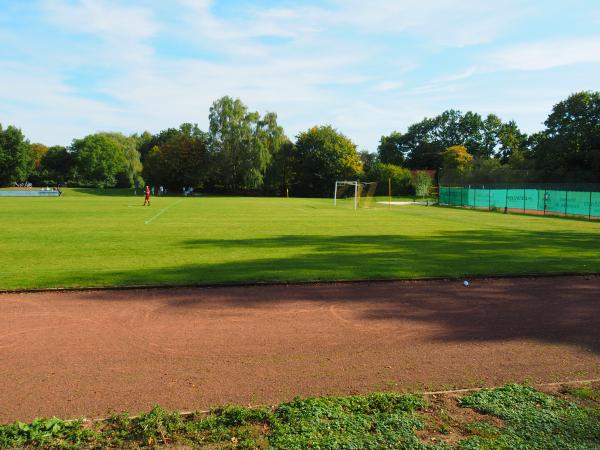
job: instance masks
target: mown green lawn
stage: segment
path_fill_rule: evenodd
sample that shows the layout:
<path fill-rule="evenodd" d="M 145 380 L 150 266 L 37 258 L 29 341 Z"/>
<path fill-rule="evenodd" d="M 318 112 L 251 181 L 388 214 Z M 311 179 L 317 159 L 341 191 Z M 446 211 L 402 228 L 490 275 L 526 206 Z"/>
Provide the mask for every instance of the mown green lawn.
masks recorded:
<path fill-rule="evenodd" d="M 154 197 L 151 207 L 141 207 L 143 199 L 120 191 L 115 192 L 67 189 L 61 198 L 0 198 L 0 289 L 93 286 L 226 283 L 282 281 L 382 279 L 423 277 L 571 272 L 600 272 L 600 222 L 517 215 L 436 207 L 413 206 L 379 207 L 354 211 L 346 199 L 335 209 L 329 199 L 211 197 Z"/>

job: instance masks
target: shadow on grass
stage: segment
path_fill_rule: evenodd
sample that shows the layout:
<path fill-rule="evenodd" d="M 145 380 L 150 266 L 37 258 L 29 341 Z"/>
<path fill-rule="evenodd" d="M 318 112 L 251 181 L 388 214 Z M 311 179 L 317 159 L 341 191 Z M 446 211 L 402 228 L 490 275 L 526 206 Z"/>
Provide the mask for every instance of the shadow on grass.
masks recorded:
<path fill-rule="evenodd" d="M 446 232 L 430 236 L 378 235 L 323 236 L 319 235 L 284 235 L 275 237 L 248 239 L 198 239 L 182 241 L 177 251 L 188 260 L 198 256 L 199 263 L 165 267 L 134 267 L 130 269 L 110 271 L 80 271 L 76 273 L 58 273 L 46 282 L 53 286 L 159 284 L 207 284 L 282 281 L 354 280 L 532 274 L 543 273 L 600 273 L 600 234 L 565 231 L 524 231 L 500 229 Z M 215 262 L 205 262 L 206 254 L 220 252 L 225 256 L 238 257 L 243 249 L 244 259 Z"/>
<path fill-rule="evenodd" d="M 600 255 L 597 235 L 589 233 L 480 230 L 471 232 L 448 232 L 429 237 L 356 235 L 350 236 L 281 236 L 270 238 L 231 240 L 185 240 L 180 245 L 190 252 L 214 251 L 215 247 L 224 251 L 241 248 L 254 250 L 252 259 L 213 263 L 186 264 L 174 267 L 136 269 L 97 274 L 82 272 L 75 277 L 55 279 L 55 285 L 107 284 L 101 276 L 118 285 L 147 284 L 190 284 L 351 279 L 385 279 L 417 277 L 568 272 L 600 272 Z M 489 281 L 480 280 L 465 289 L 460 282 L 392 283 L 228 289 L 221 297 L 224 306 L 262 307 L 287 301 L 338 301 L 362 305 L 360 320 L 371 322 L 384 321 L 405 321 L 434 323 L 443 327 L 437 339 L 463 341 L 530 339 L 547 342 L 576 344 L 600 353 L 600 278 L 592 277 L 587 281 L 583 278 L 558 278 Z M 183 308 L 204 303 L 211 294 L 206 291 L 170 291 L 170 307 Z M 261 249 L 297 249 L 295 254 L 261 258 Z M 94 298 L 110 301 L 127 301 L 115 292 L 93 293 Z"/>

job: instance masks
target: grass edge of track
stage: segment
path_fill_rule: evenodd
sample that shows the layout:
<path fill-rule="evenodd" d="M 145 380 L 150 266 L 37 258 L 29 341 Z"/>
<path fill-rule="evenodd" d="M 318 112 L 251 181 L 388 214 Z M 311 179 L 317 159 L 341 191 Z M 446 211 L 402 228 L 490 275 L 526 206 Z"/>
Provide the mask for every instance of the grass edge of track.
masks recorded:
<path fill-rule="evenodd" d="M 119 291 L 134 290 L 204 288 L 208 289 L 215 288 L 227 288 L 283 286 L 300 286 L 348 284 L 398 283 L 428 282 L 474 280 L 480 280 L 536 279 L 570 277 L 600 277 L 600 272 L 592 272 L 535 272 L 529 273 L 474 275 L 427 277 L 351 279 L 313 280 L 277 281 L 249 281 L 214 283 L 151 284 L 111 285 L 68 287 L 31 288 L 15 289 L 0 289 L 0 295 L 9 294 L 57 292 Z"/>

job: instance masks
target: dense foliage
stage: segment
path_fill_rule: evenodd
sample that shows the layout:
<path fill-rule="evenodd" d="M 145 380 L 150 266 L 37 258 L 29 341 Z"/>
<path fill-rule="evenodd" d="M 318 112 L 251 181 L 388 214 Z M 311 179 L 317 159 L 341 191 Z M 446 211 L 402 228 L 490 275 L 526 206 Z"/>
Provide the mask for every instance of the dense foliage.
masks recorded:
<path fill-rule="evenodd" d="M 358 152 L 354 143 L 331 126 L 316 126 L 298 134 L 294 143 L 285 134 L 274 111 L 261 115 L 248 109 L 241 100 L 226 96 L 214 101 L 209 113 L 209 130 L 205 133 L 196 125 L 187 123 L 152 134 L 148 132 L 128 136 L 118 133 L 97 133 L 74 140 L 69 147 L 50 147 L 37 143 L 31 144 L 17 127 L 0 128 L 0 186 L 28 181 L 50 185 L 63 184 L 100 187 L 134 187 L 146 182 L 154 186 L 163 186 L 178 190 L 183 186 L 234 193 L 305 196 L 330 196 L 335 180 L 363 180 L 380 182 L 382 186 L 391 180 L 396 194 L 415 189 L 405 185 L 406 173 L 400 170 L 421 171 L 439 171 L 439 181 L 451 183 L 528 182 L 600 182 L 600 92 L 579 92 L 556 104 L 545 122 L 545 129 L 530 136 L 522 132 L 514 121 L 504 122 L 493 113 L 483 117 L 475 112 L 450 110 L 411 125 L 404 133 L 396 131 L 381 137 L 376 153 Z"/>
<path fill-rule="evenodd" d="M 557 104 L 548 118 L 545 122 L 546 130 L 534 137 L 535 144 L 531 147 L 533 165 L 545 178 L 554 179 L 566 179 L 570 181 L 600 181 L 600 92 L 580 92 Z"/>
<path fill-rule="evenodd" d="M 146 154 L 143 172 L 144 178 L 150 181 L 154 185 L 162 186 L 166 188 L 178 190 L 182 187 L 202 187 L 209 178 L 209 167 L 208 135 L 200 130 L 196 125 L 185 123 L 177 129 L 170 129 L 162 133 L 157 141 Z"/>
<path fill-rule="evenodd" d="M 31 147 L 21 131 L 13 126 L 9 126 L 4 129 L 0 123 L 0 185 L 8 185 L 18 181 L 26 179 L 30 173 L 34 171 L 34 153 Z"/>
<path fill-rule="evenodd" d="M 276 146 L 280 145 L 278 141 L 279 136 L 283 135 L 283 130 L 277 124 L 275 114 L 269 113 L 262 120 L 258 112 L 249 112 L 246 106 L 239 100 L 226 96 L 214 102 L 210 109 L 209 118 L 210 125 L 209 130 L 216 177 L 214 181 L 232 192 L 253 190 L 261 188 L 264 182 L 264 176 Z"/>
<path fill-rule="evenodd" d="M 354 143 L 347 137 L 339 133 L 330 126 L 312 127 L 307 132 L 299 133 L 296 145 L 296 175 L 294 187 L 294 193 L 303 196 L 332 196 L 333 192 L 332 180 L 350 180 L 357 179 L 362 171 L 362 164 Z"/>
<path fill-rule="evenodd" d="M 600 92 L 579 92 L 555 105 L 545 123 L 546 129 L 529 137 L 522 132 L 514 121 L 503 122 L 493 113 L 484 118 L 475 113 L 450 110 L 432 118 L 427 118 L 409 127 L 405 134 L 394 132 L 382 138 L 378 150 L 378 158 L 383 162 L 403 164 L 412 169 L 439 169 L 441 181 L 470 183 L 477 182 L 600 182 Z"/>
<path fill-rule="evenodd" d="M 413 192 L 413 188 L 411 171 L 405 168 L 392 164 L 388 164 L 380 162 L 375 162 L 366 172 L 365 180 L 380 180 L 377 187 L 376 195 L 386 195 L 390 192 L 392 192 L 396 195 L 401 194 L 409 194 Z"/>
<path fill-rule="evenodd" d="M 88 185 L 100 187 L 128 187 L 137 185 L 143 182 L 139 176 L 142 168 L 135 142 L 134 140 L 119 133 L 97 133 L 73 141 L 71 152 L 74 158 L 74 168 L 73 179 L 81 185 Z"/>

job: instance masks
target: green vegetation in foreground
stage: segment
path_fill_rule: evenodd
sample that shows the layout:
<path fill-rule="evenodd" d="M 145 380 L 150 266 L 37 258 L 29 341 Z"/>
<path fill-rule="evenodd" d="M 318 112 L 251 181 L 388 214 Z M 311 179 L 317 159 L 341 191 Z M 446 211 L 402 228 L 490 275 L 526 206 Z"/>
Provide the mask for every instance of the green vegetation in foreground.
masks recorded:
<path fill-rule="evenodd" d="M 353 211 L 351 200 L 343 200 L 334 208 L 330 199 L 223 197 L 153 197 L 152 207 L 142 207 L 143 197 L 105 195 L 108 191 L 67 189 L 61 198 L 0 198 L 0 289 L 97 286 L 226 283 L 285 281 L 384 279 L 446 276 L 573 272 L 600 273 L 600 222 L 516 215 L 448 208 L 417 206 L 378 207 Z"/>
<path fill-rule="evenodd" d="M 233 406 L 215 410 L 208 414 L 199 413 L 187 416 L 155 407 L 151 412 L 133 418 L 124 413 L 100 422 L 64 421 L 57 419 L 38 419 L 29 424 L 18 422 L 0 427 L 0 448 L 28 447 L 37 448 L 140 448 L 191 446 L 195 448 L 350 449 L 400 448 L 405 449 L 504 449 L 508 448 L 531 449 L 596 449 L 600 444 L 600 404 L 578 404 L 577 397 L 563 399 L 520 385 L 508 385 L 498 389 L 477 391 L 460 399 L 448 398 L 451 411 L 436 407 L 421 396 L 404 394 L 375 394 L 363 396 L 298 399 L 272 408 L 251 409 Z"/>

